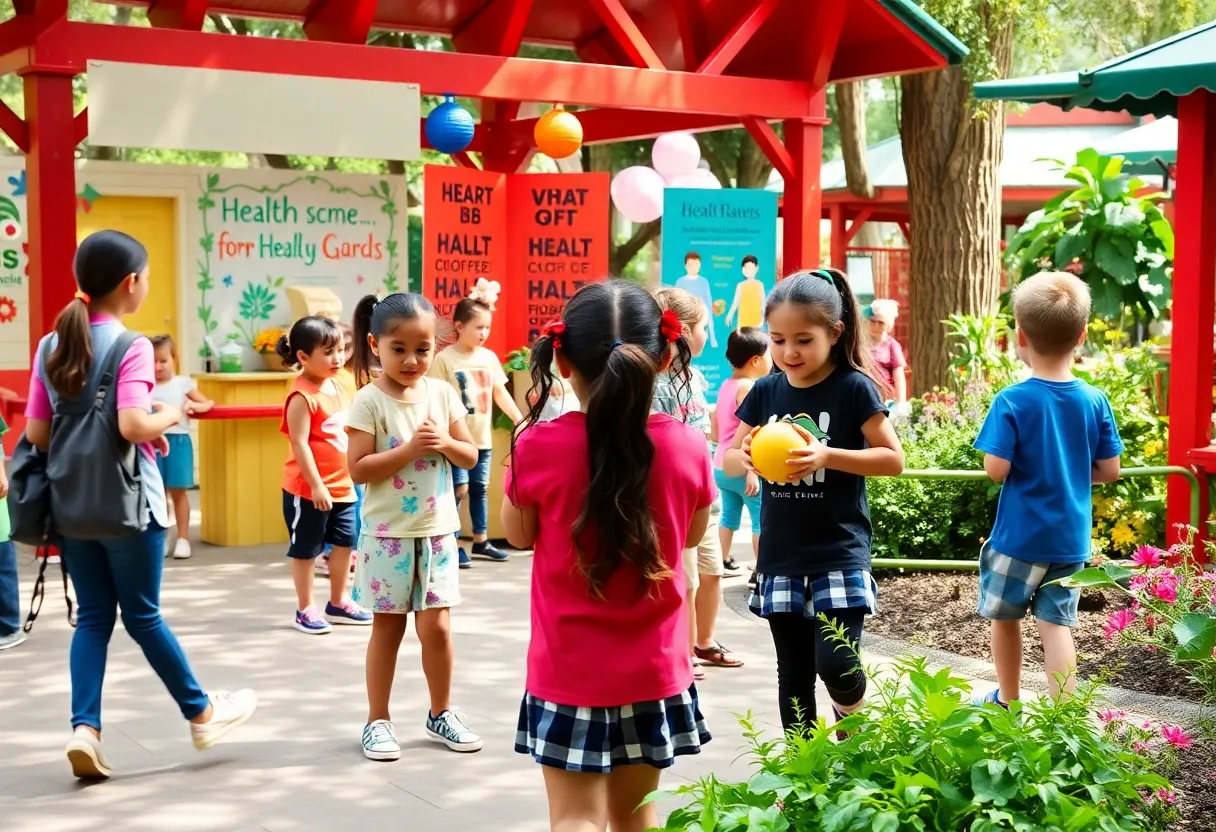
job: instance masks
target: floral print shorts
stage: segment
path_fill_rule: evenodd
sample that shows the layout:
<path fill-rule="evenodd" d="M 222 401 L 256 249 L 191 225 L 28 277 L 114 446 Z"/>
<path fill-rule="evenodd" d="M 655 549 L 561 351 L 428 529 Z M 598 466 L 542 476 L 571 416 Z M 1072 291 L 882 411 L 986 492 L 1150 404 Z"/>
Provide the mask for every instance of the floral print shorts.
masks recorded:
<path fill-rule="evenodd" d="M 414 538 L 380 537 L 365 533 L 360 536 L 356 558 L 356 571 L 352 593 L 352 600 L 375 613 L 407 613 L 457 606 L 461 600 L 458 581 L 458 546 L 454 535 Z"/>

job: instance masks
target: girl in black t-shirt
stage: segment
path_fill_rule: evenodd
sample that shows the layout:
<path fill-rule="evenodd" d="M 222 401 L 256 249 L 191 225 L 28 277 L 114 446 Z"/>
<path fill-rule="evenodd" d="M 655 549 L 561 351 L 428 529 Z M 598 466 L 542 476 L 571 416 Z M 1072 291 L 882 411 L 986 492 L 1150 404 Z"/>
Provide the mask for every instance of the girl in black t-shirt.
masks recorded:
<path fill-rule="evenodd" d="M 876 612 L 876 585 L 870 573 L 871 527 L 865 493 L 865 477 L 898 475 L 903 469 L 903 452 L 871 372 L 869 352 L 862 340 L 859 308 L 843 272 L 829 269 L 799 272 L 778 283 L 767 299 L 765 314 L 774 362 L 781 372 L 758 379 L 736 412 L 741 421 L 723 465 L 728 477 L 755 471 L 750 456 L 751 438 L 759 427 L 778 420 L 789 420 L 809 444 L 790 451 L 785 482 L 763 481 L 760 540 L 755 587 L 748 602 L 753 612 L 767 620 L 776 646 L 780 710 L 784 728 L 816 725 L 815 676 L 822 678 L 838 721 L 861 705 L 867 684 L 858 653 L 865 614 Z M 832 639 L 820 615 L 846 631 L 854 650 L 848 650 Z"/>

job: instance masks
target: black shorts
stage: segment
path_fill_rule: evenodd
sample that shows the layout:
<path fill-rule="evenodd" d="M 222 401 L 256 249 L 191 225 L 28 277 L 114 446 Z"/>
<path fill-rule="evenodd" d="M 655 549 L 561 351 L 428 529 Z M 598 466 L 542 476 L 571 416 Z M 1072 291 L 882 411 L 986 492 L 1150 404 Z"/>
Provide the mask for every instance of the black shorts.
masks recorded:
<path fill-rule="evenodd" d="M 327 544 L 336 547 L 352 547 L 356 545 L 356 523 L 358 507 L 356 502 L 335 502 L 329 511 L 319 511 L 312 501 L 283 491 L 283 512 L 289 535 L 289 548 L 287 554 L 289 558 L 308 559 L 317 557 Z"/>

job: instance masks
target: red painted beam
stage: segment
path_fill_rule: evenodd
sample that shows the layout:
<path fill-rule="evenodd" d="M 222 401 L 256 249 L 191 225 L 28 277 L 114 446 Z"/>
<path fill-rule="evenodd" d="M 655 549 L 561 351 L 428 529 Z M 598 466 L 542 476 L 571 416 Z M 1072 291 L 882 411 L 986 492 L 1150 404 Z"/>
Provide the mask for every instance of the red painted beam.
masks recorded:
<path fill-rule="evenodd" d="M 461 151 L 451 155 L 452 159 L 461 167 L 474 170 L 480 170 L 481 168 L 471 156 L 468 151 Z"/>
<path fill-rule="evenodd" d="M 28 124 L 19 116 L 4 102 L 0 100 L 0 131 L 4 132 L 23 153 L 29 153 L 30 147 L 30 138 Z"/>
<path fill-rule="evenodd" d="M 670 0 L 676 19 L 681 42 L 684 71 L 693 71 L 700 63 L 700 56 L 706 52 L 704 23 L 700 7 L 696 0 Z"/>
<path fill-rule="evenodd" d="M 458 27 L 451 38 L 457 51 L 512 57 L 518 53 L 523 37 L 523 33 L 534 4 L 533 0 L 491 0 L 491 2 Z"/>
<path fill-rule="evenodd" d="M 152 0 L 148 8 L 148 18 L 153 27 L 200 31 L 207 17 L 208 0 Z"/>
<path fill-rule="evenodd" d="M 766 121 L 752 117 L 744 119 L 743 124 L 749 133 L 783 179 L 788 182 L 796 178 L 795 167 L 792 156 L 774 130 Z"/>
<path fill-rule="evenodd" d="M 321 0 L 320 4 L 310 12 L 303 26 L 306 35 L 310 40 L 352 44 L 365 44 L 370 31 L 379 0 Z"/>
<path fill-rule="evenodd" d="M 1216 138 L 1216 94 L 1200 89 L 1178 100 L 1178 139 L 1177 160 L 1179 175 L 1174 194 L 1176 245 L 1172 297 L 1173 345 L 1180 347 L 1172 351 L 1169 384 L 1169 411 L 1168 464 L 1188 466 L 1190 450 L 1208 445 L 1212 426 L 1213 321 L 1216 302 Z M 1181 478 L 1171 477 L 1167 485 L 1167 542 L 1177 541 L 1174 523 L 1189 523 L 1189 491 Z"/>
<path fill-rule="evenodd" d="M 87 106 L 74 116 L 73 123 L 73 134 L 76 146 L 88 138 L 88 109 Z"/>
<path fill-rule="evenodd" d="M 634 66 L 645 69 L 662 70 L 666 68 L 619 0 L 587 0 L 604 22 L 614 41 L 620 46 Z"/>
<path fill-rule="evenodd" d="M 244 37 L 219 34 L 71 22 L 58 29 L 52 46 L 75 71 L 84 72 L 86 59 L 119 61 L 183 67 L 198 67 L 309 76 L 419 83 L 422 92 L 508 100 L 553 101 L 591 106 L 734 116 L 751 115 L 769 119 L 801 118 L 815 115 L 811 107 L 811 88 L 806 82 L 642 70 L 626 67 L 340 44 L 301 40 Z"/>
<path fill-rule="evenodd" d="M 816 14 L 809 16 L 811 30 L 808 34 L 802 55 L 804 64 L 804 76 L 814 90 L 821 89 L 826 86 L 831 76 L 831 68 L 848 11 L 849 0 L 823 0 L 817 5 Z M 919 36 L 914 36 L 915 41 L 920 42 Z"/>
<path fill-rule="evenodd" d="M 851 242 L 859 232 L 864 224 L 870 220 L 874 214 L 874 210 L 866 209 L 858 213 L 853 219 L 845 233 L 845 240 L 846 244 Z"/>
<path fill-rule="evenodd" d="M 746 12 L 705 60 L 696 68 L 698 73 L 718 75 L 724 71 L 748 42 L 754 37 L 771 16 L 782 0 L 758 0 L 751 9 Z"/>
<path fill-rule="evenodd" d="M 33 40 L 35 32 L 32 18 L 19 16 L 0 23 L 0 55 L 5 55 L 9 53 L 29 47 Z"/>

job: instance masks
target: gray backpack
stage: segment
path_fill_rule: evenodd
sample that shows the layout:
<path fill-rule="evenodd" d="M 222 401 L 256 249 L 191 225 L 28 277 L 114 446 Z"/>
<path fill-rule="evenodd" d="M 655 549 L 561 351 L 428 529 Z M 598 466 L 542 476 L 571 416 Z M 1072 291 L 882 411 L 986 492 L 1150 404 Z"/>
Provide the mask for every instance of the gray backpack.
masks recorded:
<path fill-rule="evenodd" d="M 89 540 L 109 540 L 134 536 L 148 528 L 149 511 L 139 467 L 138 448 L 119 434 L 116 391 L 119 366 L 128 349 L 142 334 L 127 330 L 118 337 L 103 360 L 102 371 L 74 398 L 59 397 L 55 407 L 46 462 L 46 475 L 49 482 L 51 523 L 56 534 L 69 538 Z"/>

